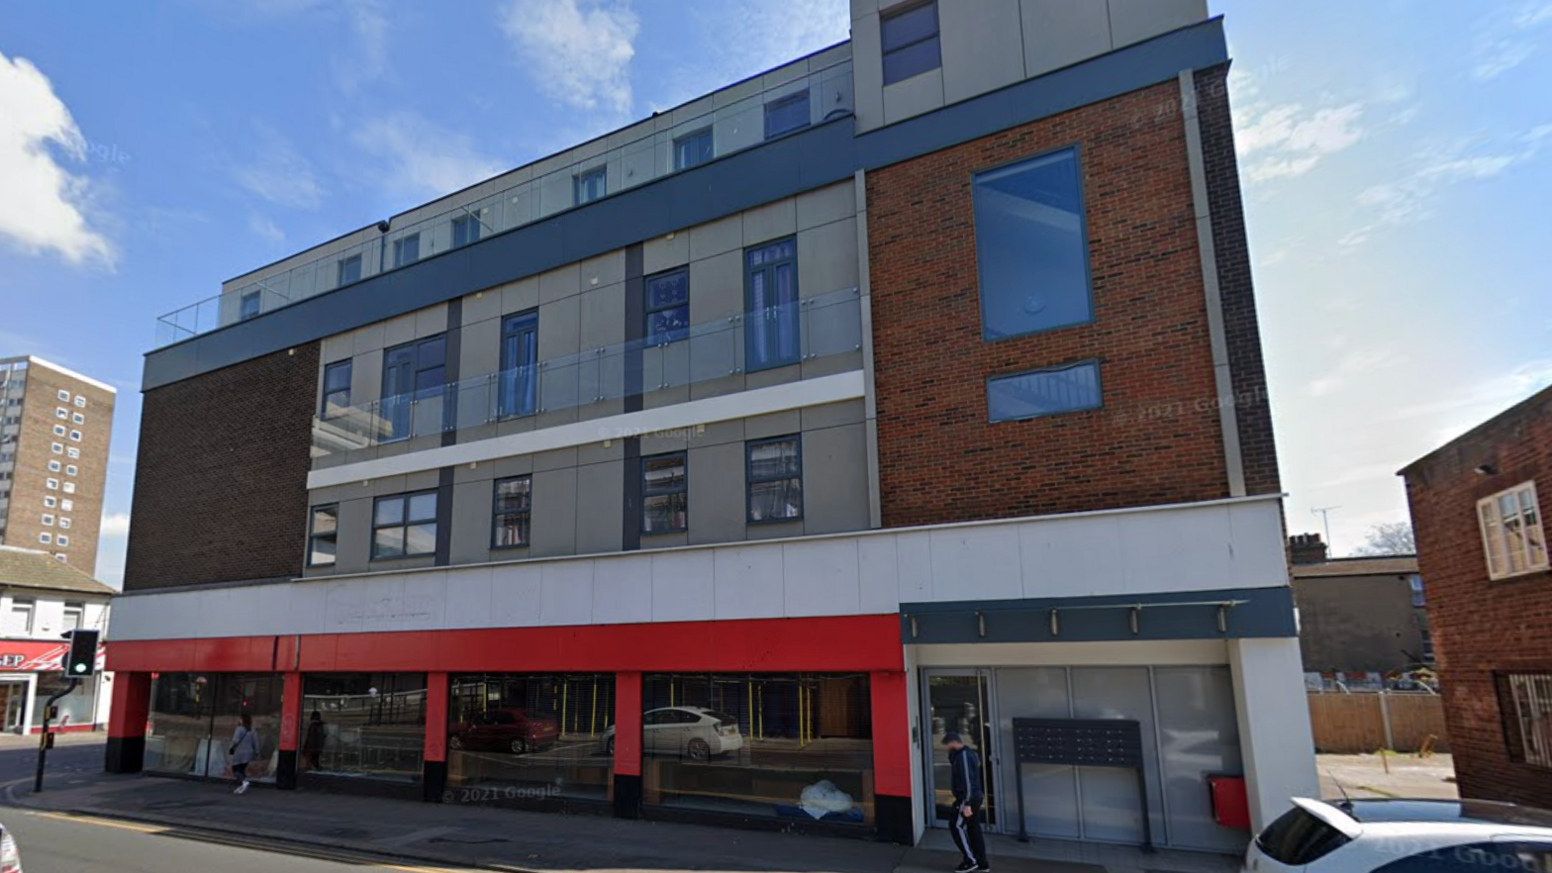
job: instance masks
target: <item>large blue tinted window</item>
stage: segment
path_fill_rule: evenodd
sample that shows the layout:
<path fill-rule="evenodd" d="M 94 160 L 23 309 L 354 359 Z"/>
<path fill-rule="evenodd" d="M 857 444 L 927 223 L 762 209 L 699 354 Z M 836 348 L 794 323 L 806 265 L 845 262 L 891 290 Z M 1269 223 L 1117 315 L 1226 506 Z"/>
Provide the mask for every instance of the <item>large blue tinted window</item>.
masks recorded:
<path fill-rule="evenodd" d="M 1087 362 L 1064 368 L 1043 370 L 988 379 L 987 396 L 990 420 L 994 422 L 1032 418 L 1066 412 L 1095 408 L 1101 405 L 1101 392 L 1098 366 L 1097 362 Z"/>
<path fill-rule="evenodd" d="M 977 174 L 974 179 L 974 212 L 983 337 L 992 340 L 1088 322 L 1093 318 L 1087 263 L 1085 226 L 1076 151 L 1069 149 Z"/>

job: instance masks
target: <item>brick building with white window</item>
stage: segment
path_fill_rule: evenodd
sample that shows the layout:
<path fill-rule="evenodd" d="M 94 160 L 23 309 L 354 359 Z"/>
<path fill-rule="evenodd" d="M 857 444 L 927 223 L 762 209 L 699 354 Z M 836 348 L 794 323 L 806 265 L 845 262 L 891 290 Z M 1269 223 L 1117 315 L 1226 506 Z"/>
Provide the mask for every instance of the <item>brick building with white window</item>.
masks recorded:
<path fill-rule="evenodd" d="M 1199 0 L 978 0 L 974 3 L 852 1 L 853 39 L 228 281 L 219 296 L 161 319 L 162 345 L 147 355 L 134 517 L 109 664 L 119 673 L 109 768 L 220 777 L 224 736 L 246 711 L 265 740 L 254 774 L 287 788 L 367 791 L 437 802 L 450 795 L 554 809 L 859 834 L 910 843 L 946 821 L 943 733 L 955 730 L 987 754 L 988 826 L 1000 833 L 1237 853 L 1257 825 L 1316 787 L 1283 535 L 1279 484 L 1234 156 L 1223 27 Z M 1131 773 L 1073 760 L 1018 761 L 1025 718 L 1038 734 L 1122 729 Z M 1243 809 L 1214 809 L 1212 779 Z"/>
<path fill-rule="evenodd" d="M 0 545 L 0 702 L 1 730 L 7 733 L 35 733 L 41 728 L 46 699 L 69 683 L 60 663 L 70 648 L 64 634 L 76 629 L 95 629 L 106 635 L 113 589 L 41 550 Z M 108 723 L 112 676 L 99 672 L 82 680 L 78 688 L 58 701 L 58 712 L 50 728 L 65 731 L 93 730 Z"/>
<path fill-rule="evenodd" d="M 1441 677 L 1447 723 L 1461 795 L 1552 807 L 1552 585 L 1544 507 L 1552 488 L 1552 391 L 1549 387 L 1402 469 L 1412 513 L 1420 567 L 1428 586 L 1427 609 Z"/>

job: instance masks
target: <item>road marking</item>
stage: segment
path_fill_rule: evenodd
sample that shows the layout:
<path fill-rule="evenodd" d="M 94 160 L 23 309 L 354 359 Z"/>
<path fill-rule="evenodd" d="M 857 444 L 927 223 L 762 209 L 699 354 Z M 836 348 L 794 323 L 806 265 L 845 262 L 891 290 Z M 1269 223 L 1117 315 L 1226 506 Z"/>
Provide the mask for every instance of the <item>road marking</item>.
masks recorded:
<path fill-rule="evenodd" d="M 320 848 L 301 843 L 287 843 L 267 842 L 257 839 L 189 828 L 148 824 L 77 814 L 29 811 L 26 815 L 60 821 L 93 825 L 148 834 L 170 836 L 272 853 L 285 854 L 358 866 L 367 866 L 404 873 L 469 873 L 470 868 L 457 868 L 405 865 L 374 859 L 370 854 Z"/>

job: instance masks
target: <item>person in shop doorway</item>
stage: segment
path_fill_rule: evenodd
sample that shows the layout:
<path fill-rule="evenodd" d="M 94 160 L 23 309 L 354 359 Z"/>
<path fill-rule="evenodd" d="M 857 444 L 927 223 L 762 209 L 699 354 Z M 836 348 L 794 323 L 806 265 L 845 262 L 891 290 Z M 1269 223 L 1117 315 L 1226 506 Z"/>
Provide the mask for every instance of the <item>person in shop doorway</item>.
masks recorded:
<path fill-rule="evenodd" d="M 250 786 L 247 771 L 249 764 L 259 756 L 259 745 L 258 736 L 252 725 L 252 714 L 242 713 L 239 726 L 235 729 L 229 753 L 234 777 L 239 783 L 232 793 L 242 795 Z"/>
<path fill-rule="evenodd" d="M 319 711 L 315 710 L 311 713 L 309 722 L 302 746 L 302 753 L 303 769 L 309 771 L 318 770 L 320 762 L 320 757 L 326 740 L 326 727 Z"/>
<path fill-rule="evenodd" d="M 947 732 L 942 741 L 949 751 L 953 808 L 950 826 L 955 844 L 963 856 L 963 862 L 955 868 L 956 873 L 985 873 L 991 869 L 985 846 L 981 822 L 984 794 L 982 763 L 978 753 L 964 743 L 957 732 Z"/>

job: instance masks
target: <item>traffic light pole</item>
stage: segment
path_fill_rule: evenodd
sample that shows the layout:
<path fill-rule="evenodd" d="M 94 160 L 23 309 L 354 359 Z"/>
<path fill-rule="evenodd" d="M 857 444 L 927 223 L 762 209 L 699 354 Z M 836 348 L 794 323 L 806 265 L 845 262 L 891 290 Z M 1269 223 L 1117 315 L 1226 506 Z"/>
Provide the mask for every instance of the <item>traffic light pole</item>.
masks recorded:
<path fill-rule="evenodd" d="M 80 684 L 79 678 L 71 677 L 66 687 L 50 696 L 45 704 L 35 776 L 34 793 L 41 793 L 43 789 L 43 782 L 47 752 L 51 745 L 50 722 L 53 709 L 56 701 L 73 692 Z"/>

